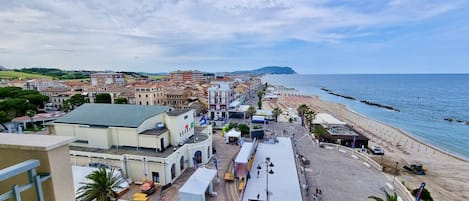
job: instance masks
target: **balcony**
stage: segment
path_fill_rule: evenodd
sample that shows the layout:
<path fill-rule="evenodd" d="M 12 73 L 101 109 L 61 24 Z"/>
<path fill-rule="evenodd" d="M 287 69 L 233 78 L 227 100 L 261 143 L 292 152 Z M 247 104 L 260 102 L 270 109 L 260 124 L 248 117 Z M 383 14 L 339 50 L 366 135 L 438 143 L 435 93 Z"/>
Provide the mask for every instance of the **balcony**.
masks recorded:
<path fill-rule="evenodd" d="M 14 180 L 11 178 L 21 174 L 27 173 L 29 179 L 27 184 L 21 185 L 16 184 L 11 187 L 12 190 L 9 191 L 0 195 L 0 201 L 6 200 L 11 198 L 15 201 L 21 201 L 21 192 L 25 191 L 34 187 L 36 192 L 36 196 L 38 201 L 44 201 L 44 195 L 42 189 L 42 183 L 47 180 L 51 178 L 49 174 L 36 174 L 36 168 L 39 167 L 39 160 L 28 160 L 6 168 L 0 170 L 0 182 L 3 182 L 7 180 Z"/>

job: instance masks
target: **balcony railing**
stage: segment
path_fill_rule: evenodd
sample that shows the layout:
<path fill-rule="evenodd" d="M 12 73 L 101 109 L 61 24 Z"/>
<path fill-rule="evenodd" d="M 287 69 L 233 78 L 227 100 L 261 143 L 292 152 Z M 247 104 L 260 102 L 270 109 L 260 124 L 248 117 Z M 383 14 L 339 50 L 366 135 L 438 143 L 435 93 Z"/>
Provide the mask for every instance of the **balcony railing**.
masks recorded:
<path fill-rule="evenodd" d="M 36 173 L 36 168 L 39 167 L 39 160 L 28 160 L 17 164 L 0 170 L 0 183 L 10 178 L 23 173 L 27 172 L 29 180 L 28 184 L 20 185 L 17 184 L 12 186 L 12 190 L 0 195 L 0 201 L 3 201 L 11 198 L 15 201 L 21 201 L 21 197 L 20 193 L 29 189 L 35 187 L 36 191 L 37 201 L 44 201 L 44 196 L 42 190 L 42 182 L 46 181 L 46 180 L 50 179 L 50 175 L 40 175 Z"/>

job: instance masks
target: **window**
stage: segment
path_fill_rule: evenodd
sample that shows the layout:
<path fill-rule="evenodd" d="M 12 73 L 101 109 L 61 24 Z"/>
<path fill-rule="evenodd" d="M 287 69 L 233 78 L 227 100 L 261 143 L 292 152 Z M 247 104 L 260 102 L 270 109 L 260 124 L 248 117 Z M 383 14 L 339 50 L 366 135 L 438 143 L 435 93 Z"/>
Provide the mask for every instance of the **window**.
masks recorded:
<path fill-rule="evenodd" d="M 160 183 L 160 181 L 159 172 L 152 172 L 152 176 L 153 182 Z"/>
<path fill-rule="evenodd" d="M 176 176 L 176 167 L 174 163 L 173 163 L 171 167 L 171 179 L 174 179 Z"/>
<path fill-rule="evenodd" d="M 181 156 L 180 161 L 180 170 L 182 171 L 184 168 L 184 156 Z"/>

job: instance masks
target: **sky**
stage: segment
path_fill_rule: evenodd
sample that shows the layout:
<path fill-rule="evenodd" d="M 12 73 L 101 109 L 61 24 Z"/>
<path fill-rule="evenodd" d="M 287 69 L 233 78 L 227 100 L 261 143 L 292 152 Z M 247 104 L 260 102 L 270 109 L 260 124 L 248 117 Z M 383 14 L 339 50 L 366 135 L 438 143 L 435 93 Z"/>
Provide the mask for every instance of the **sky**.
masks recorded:
<path fill-rule="evenodd" d="M 11 68 L 34 67 L 51 67 L 74 70 L 83 69 L 146 72 L 167 72 L 178 69 L 185 70 L 195 69 L 212 72 L 252 69 L 264 66 L 289 66 L 299 73 L 306 74 L 389 73 L 469 73 L 469 1 L 413 0 L 311 0 L 307 1 L 285 0 L 187 0 L 119 1 L 115 0 L 81 1 L 0 0 L 0 65 Z"/>

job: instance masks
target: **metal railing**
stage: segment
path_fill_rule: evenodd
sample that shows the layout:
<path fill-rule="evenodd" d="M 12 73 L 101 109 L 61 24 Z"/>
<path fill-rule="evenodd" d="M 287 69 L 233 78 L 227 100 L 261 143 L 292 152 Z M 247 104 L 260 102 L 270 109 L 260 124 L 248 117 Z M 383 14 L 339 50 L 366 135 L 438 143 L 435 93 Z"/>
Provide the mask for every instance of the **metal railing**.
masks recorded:
<path fill-rule="evenodd" d="M 42 182 L 46 181 L 46 180 L 50 179 L 50 175 L 40 175 L 36 173 L 36 169 L 40 164 L 39 160 L 28 160 L 17 164 L 0 170 L 0 183 L 10 178 L 23 173 L 27 172 L 28 176 L 28 183 L 23 185 L 19 185 L 17 184 L 12 186 L 12 190 L 0 195 L 0 201 L 4 201 L 12 197 L 14 201 L 21 201 L 21 197 L 20 193 L 29 189 L 35 187 L 36 191 L 36 196 L 38 201 L 44 201 L 44 196 L 42 190 Z"/>

